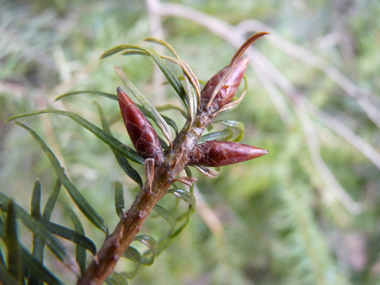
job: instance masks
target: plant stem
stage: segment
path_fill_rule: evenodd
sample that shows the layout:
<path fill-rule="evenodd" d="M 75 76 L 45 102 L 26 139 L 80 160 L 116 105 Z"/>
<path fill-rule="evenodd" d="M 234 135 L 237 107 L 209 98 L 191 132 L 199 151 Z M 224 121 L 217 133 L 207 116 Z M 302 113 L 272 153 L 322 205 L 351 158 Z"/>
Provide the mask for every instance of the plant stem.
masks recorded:
<path fill-rule="evenodd" d="M 189 154 L 199 140 L 205 128 L 213 121 L 214 117 L 208 110 L 202 108 L 198 113 L 193 123 L 189 128 L 185 126 L 175 139 L 171 149 L 166 152 L 163 162 L 155 166 L 153 179 L 152 183 L 146 183 L 127 212 L 120 220 L 116 228 L 112 234 L 107 237 L 98 253 L 94 256 L 92 261 L 84 273 L 77 282 L 78 285 L 86 285 L 84 284 L 98 285 L 102 284 L 105 280 L 113 271 L 119 259 L 123 253 L 133 241 L 156 204 L 165 194 L 171 183 L 176 177 L 187 165 L 189 161 Z"/>

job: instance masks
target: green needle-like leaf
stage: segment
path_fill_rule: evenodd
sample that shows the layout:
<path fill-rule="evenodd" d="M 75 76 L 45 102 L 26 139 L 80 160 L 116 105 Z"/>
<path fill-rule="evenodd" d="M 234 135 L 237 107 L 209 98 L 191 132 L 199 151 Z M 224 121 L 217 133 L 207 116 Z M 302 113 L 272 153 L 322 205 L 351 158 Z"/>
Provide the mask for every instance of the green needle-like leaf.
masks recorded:
<path fill-rule="evenodd" d="M 116 212 L 117 214 L 120 218 L 124 216 L 125 212 L 125 206 L 123 189 L 122 185 L 120 182 L 116 181 L 115 183 L 114 181 L 115 189 L 115 206 Z"/>
<path fill-rule="evenodd" d="M 178 107 L 171 104 L 165 104 L 167 105 L 158 106 L 154 107 L 159 111 L 172 110 L 177 110 L 181 113 L 184 118 L 187 118 L 187 113 L 185 111 Z"/>
<path fill-rule="evenodd" d="M 118 99 L 116 95 L 108 93 L 88 90 L 84 90 L 82 91 L 77 91 L 64 94 L 56 98 L 55 101 L 57 101 L 64 98 L 75 95 L 84 94 L 92 94 L 105 97 L 113 100 L 118 101 Z M 178 128 L 175 122 L 175 121 L 168 117 L 163 115 L 161 115 L 166 122 L 175 130 L 176 134 L 178 134 Z M 145 116 L 149 118 L 152 118 L 149 112 L 140 105 L 136 104 L 138 108 L 142 111 Z M 182 113 L 184 111 L 177 107 Z M 186 113 L 184 114 L 185 118 L 187 117 Z"/>
<path fill-rule="evenodd" d="M 194 212 L 195 206 L 195 197 L 193 196 L 194 190 L 194 186 L 193 184 L 190 188 L 190 192 L 185 191 L 180 189 L 169 189 L 166 193 L 171 193 L 180 199 L 181 199 L 189 203 L 189 208 L 186 214 L 185 213 L 186 220 L 183 224 L 179 226 L 176 230 L 170 233 L 167 237 L 160 241 L 157 251 L 157 255 L 161 253 L 171 242 L 174 238 L 178 236 L 182 230 L 186 227 L 189 222 L 191 214 Z M 189 167 L 186 167 L 185 170 L 188 177 L 193 177 L 193 176 Z"/>
<path fill-rule="evenodd" d="M 59 179 L 57 179 L 55 186 L 49 197 L 44 209 L 41 219 L 45 221 L 50 221 L 51 215 L 55 205 L 59 192 L 62 183 L 61 183 Z M 37 236 L 38 235 L 33 235 L 33 258 L 34 258 L 39 261 L 42 266 L 43 260 L 44 247 L 45 245 L 44 240 Z M 42 282 L 38 275 L 35 275 L 32 271 L 29 279 L 27 284 L 42 284 Z"/>
<path fill-rule="evenodd" d="M 42 220 L 46 221 L 50 221 L 51 216 L 57 200 L 62 183 L 61 182 L 58 178 L 57 180 L 53 190 L 49 196 L 48 200 L 45 206 L 42 216 Z"/>
<path fill-rule="evenodd" d="M 178 64 L 176 60 L 173 61 L 172 58 L 157 54 L 155 51 L 149 49 L 141 48 L 140 53 L 136 50 L 131 50 L 123 52 L 122 55 L 127 55 L 136 54 L 147 55 L 151 56 L 157 65 L 161 70 L 172 86 L 181 99 L 185 105 L 187 108 L 188 106 L 188 99 L 185 90 L 177 76 L 174 73 L 166 64 L 162 59 L 163 58 L 170 60 Z"/>
<path fill-rule="evenodd" d="M 16 211 L 14 202 L 12 200 L 8 200 L 5 204 L 9 205 L 7 206 L 6 235 L 6 244 L 8 255 L 7 261 L 9 272 L 15 279 L 21 281 L 22 279 L 22 271 L 21 250 L 20 245 L 18 240 L 18 236 L 16 216 Z"/>
<path fill-rule="evenodd" d="M 164 119 L 167 124 L 173 128 L 177 136 L 178 132 L 178 128 L 177 125 L 174 120 L 169 117 L 165 116 L 166 115 L 161 115 L 163 119 Z M 149 117 L 148 115 L 147 117 Z"/>
<path fill-rule="evenodd" d="M 32 195 L 31 208 L 31 215 L 36 218 L 40 218 L 41 216 L 40 204 L 41 194 L 41 185 L 39 180 L 37 179 L 35 182 L 33 191 Z"/>
<path fill-rule="evenodd" d="M 168 222 L 172 229 L 174 229 L 176 224 L 175 217 L 174 219 L 173 215 L 164 208 L 161 206 L 156 204 L 153 209 L 156 212 L 163 218 Z"/>
<path fill-rule="evenodd" d="M 157 255 L 158 255 L 164 251 L 167 247 L 182 231 L 188 224 L 189 222 L 189 217 L 193 211 L 192 212 L 192 208 L 189 204 L 189 210 L 188 212 L 186 221 L 181 225 L 173 232 L 169 234 L 166 238 L 160 241 L 157 251 Z"/>
<path fill-rule="evenodd" d="M 169 126 L 166 122 L 158 112 L 145 97 L 134 85 L 121 69 L 119 67 L 115 67 L 115 69 L 120 78 L 127 87 L 135 97 L 149 113 L 152 119 L 161 130 L 162 132 L 168 140 L 171 145 L 172 142 L 172 137 Z"/>
<path fill-rule="evenodd" d="M 142 55 L 150 55 L 159 67 L 174 89 L 184 103 L 187 108 L 188 106 L 188 99 L 185 91 L 181 83 L 174 73 L 166 64 L 160 57 L 165 57 L 156 53 L 155 51 L 148 49 L 132 45 L 119 45 L 105 52 L 100 58 L 104 58 L 124 50 L 128 49 L 128 51 L 124 52 L 123 55 L 139 54 Z"/>
<path fill-rule="evenodd" d="M 127 285 L 129 284 L 127 278 L 121 274 L 114 272 L 109 275 L 109 276 L 105 281 L 107 285 Z"/>
<path fill-rule="evenodd" d="M 61 237 L 71 241 L 85 248 L 91 252 L 94 256 L 96 253 L 96 248 L 93 242 L 85 236 L 84 235 L 70 229 L 54 223 L 41 221 L 41 224 L 50 232 Z M 83 226 L 82 229 L 83 231 Z"/>
<path fill-rule="evenodd" d="M 185 91 L 180 81 L 180 77 L 176 76 L 175 75 L 169 67 L 164 63 L 160 63 L 159 67 L 163 70 L 168 69 L 162 73 L 167 77 L 168 81 L 163 84 L 171 84 L 173 88 L 176 92 L 179 97 L 186 107 L 188 108 L 188 99 Z M 145 49 L 143 50 L 128 50 L 122 53 L 122 55 L 135 55 L 152 56 L 152 54 L 147 51 Z M 180 61 L 173 58 L 161 55 L 157 55 L 161 58 L 163 58 L 173 62 L 177 64 L 178 66 Z M 155 59 L 156 63 L 157 63 L 157 58 Z M 185 117 L 187 117 L 186 114 Z"/>
<path fill-rule="evenodd" d="M 79 274 L 79 269 L 76 263 L 72 259 L 70 255 L 68 255 L 63 245 L 42 226 L 40 222 L 36 221 L 21 207 L 15 204 L 15 211 L 18 218 L 22 221 L 25 226 L 29 229 L 37 236 L 43 240 L 44 242 L 51 250 L 63 263 L 66 266 L 74 273 Z M 2 193 L 0 193 L 0 207 L 3 211 L 7 211 L 4 205 L 6 205 L 12 200 Z"/>
<path fill-rule="evenodd" d="M 187 107 L 189 106 L 189 101 L 186 94 L 185 90 L 177 77 L 174 73 L 166 64 L 156 52 L 152 50 L 148 49 L 145 50 L 150 54 L 153 59 L 165 76 L 176 92 Z"/>
<path fill-rule="evenodd" d="M 134 240 L 137 241 L 139 241 L 149 248 L 150 250 L 154 252 L 157 246 L 155 239 L 150 236 L 146 235 L 137 235 Z"/>
<path fill-rule="evenodd" d="M 144 49 L 139 47 L 140 46 L 130 45 L 119 45 L 103 53 L 100 57 L 100 59 L 103 59 L 119 52 L 124 50 L 129 49 L 140 51 L 144 51 Z"/>
<path fill-rule="evenodd" d="M 79 219 L 72 209 L 65 203 L 61 201 L 61 203 L 66 212 L 69 216 L 74 226 L 75 232 L 85 237 L 85 232 L 83 227 Z M 81 269 L 81 273 L 83 274 L 86 268 L 86 258 L 87 260 L 86 252 L 86 248 L 78 243 L 77 242 L 76 249 L 76 260 L 79 265 Z M 90 241 L 89 246 L 91 246 L 96 251 L 95 245 L 89 240 Z"/>
<path fill-rule="evenodd" d="M 183 61 L 178 58 L 168 57 L 163 57 L 166 59 L 171 61 L 175 63 L 181 67 L 185 76 L 186 77 L 187 77 L 196 91 L 197 101 L 198 105 L 200 102 L 200 98 L 201 92 L 199 82 L 195 75 L 191 69 L 187 64 L 187 63 Z"/>
<path fill-rule="evenodd" d="M 47 146 L 43 140 L 33 130 L 26 126 L 18 122 L 15 123 L 20 126 L 29 131 L 29 132 L 35 139 L 38 142 L 42 149 L 48 157 L 53 168 L 57 175 L 78 207 L 87 218 L 96 226 L 107 234 L 108 234 L 108 227 L 103 219 L 86 200 L 76 187 L 70 180 L 65 173 L 60 164 L 58 160 L 51 150 Z"/>
<path fill-rule="evenodd" d="M 196 204 L 195 200 L 195 197 L 190 192 L 180 189 L 168 189 L 167 192 L 168 193 L 172 194 L 177 197 L 189 204 L 190 204 L 194 209 Z"/>
<path fill-rule="evenodd" d="M 80 94 L 93 94 L 109 98 L 110 99 L 118 101 L 117 100 L 117 96 L 114 94 L 103 92 L 87 90 L 83 90 L 81 91 L 77 91 L 66 93 L 57 97 L 55 100 L 56 101 L 60 100 L 67 97 Z"/>
<path fill-rule="evenodd" d="M 232 141 L 237 142 L 241 141 L 241 140 L 244 136 L 245 128 L 243 123 L 239 121 L 231 120 L 217 120 L 219 121 L 215 121 L 214 124 L 221 124 L 232 128 L 238 131 L 238 134 L 234 137 Z"/>
<path fill-rule="evenodd" d="M 142 40 L 144 40 L 144 41 L 156 43 L 165 47 L 177 58 L 179 59 L 179 56 L 175 50 L 170 44 L 165 41 L 164 40 L 153 37 L 148 37 Z"/>
<path fill-rule="evenodd" d="M 34 185 L 33 194 L 32 192 L 31 211 L 31 216 L 37 219 L 41 218 L 40 202 L 41 198 L 41 185 L 39 180 L 36 180 Z M 40 238 L 37 235 L 33 234 L 33 257 L 37 259 L 38 261 L 42 262 L 43 260 L 43 255 L 44 241 Z M 42 285 L 42 281 L 39 280 L 38 276 L 37 276 L 32 273 L 30 273 L 28 284 L 35 284 Z"/>
<path fill-rule="evenodd" d="M 87 129 L 95 135 L 104 142 L 114 148 L 119 152 L 127 157 L 133 161 L 140 164 L 144 164 L 144 159 L 140 156 L 134 150 L 127 146 L 123 144 L 115 138 L 111 136 L 98 127 L 83 118 L 78 115 L 71 112 L 49 109 L 42 110 L 30 113 L 13 116 L 6 121 L 9 121 L 24 117 L 42 114 L 47 113 L 51 113 L 66 116 L 72 119 Z"/>
<path fill-rule="evenodd" d="M 119 165 L 128 176 L 137 183 L 141 188 L 143 184 L 141 177 L 137 171 L 131 166 L 127 159 L 113 148 L 111 146 L 111 151 L 112 151 Z M 108 122 L 102 109 L 100 105 L 101 104 L 95 103 L 98 108 L 99 113 L 103 130 L 107 133 L 112 136 L 112 134 L 108 124 Z"/>
<path fill-rule="evenodd" d="M 130 55 L 138 55 L 149 56 L 151 55 L 147 52 L 142 50 L 138 50 L 131 49 L 124 51 L 121 55 L 125 56 Z"/>
<path fill-rule="evenodd" d="M 233 136 L 233 132 L 230 128 L 226 128 L 225 130 L 217 132 L 213 132 L 205 135 L 200 138 L 199 142 L 203 142 L 217 140 L 221 140 L 226 141 L 230 140 Z"/>
<path fill-rule="evenodd" d="M 188 101 L 189 101 L 188 105 L 188 109 L 189 115 L 188 117 L 187 128 L 190 128 L 196 115 L 197 110 L 198 106 L 197 101 L 197 96 L 189 79 L 186 75 L 185 77 L 186 89 L 188 96 Z"/>
<path fill-rule="evenodd" d="M 149 251 L 142 256 L 140 260 L 140 263 L 144 265 L 149 265 L 153 264 L 157 251 L 157 244 L 156 240 L 152 237 L 147 235 L 137 235 L 134 240 L 142 243 L 149 248 Z"/>
<path fill-rule="evenodd" d="M 125 251 L 124 250 L 123 257 L 127 258 L 135 263 L 135 269 L 128 272 L 123 272 L 123 276 L 124 275 L 128 278 L 134 278 L 138 270 L 140 263 L 141 259 L 141 255 L 138 250 L 131 246 L 129 246 Z"/>
<path fill-rule="evenodd" d="M 124 251 L 123 256 L 123 257 L 127 258 L 138 263 L 140 263 L 141 254 L 140 254 L 138 250 L 131 246 L 130 246 Z"/>
<path fill-rule="evenodd" d="M 191 82 L 191 83 L 196 90 L 196 100 L 197 104 L 200 103 L 200 89 L 199 82 L 198 80 L 189 66 L 185 62 L 181 60 L 179 56 L 175 50 L 170 44 L 163 40 L 157 38 L 151 37 L 149 37 L 144 39 L 144 41 L 153 42 L 163 46 L 167 48 L 175 57 L 175 58 L 158 55 L 160 56 L 175 63 L 181 67 L 185 75 Z M 190 106 L 190 102 L 189 104 L 185 104 L 186 106 Z M 187 92 L 188 96 L 193 96 L 188 93 Z M 189 108 L 190 111 L 193 108 Z"/>

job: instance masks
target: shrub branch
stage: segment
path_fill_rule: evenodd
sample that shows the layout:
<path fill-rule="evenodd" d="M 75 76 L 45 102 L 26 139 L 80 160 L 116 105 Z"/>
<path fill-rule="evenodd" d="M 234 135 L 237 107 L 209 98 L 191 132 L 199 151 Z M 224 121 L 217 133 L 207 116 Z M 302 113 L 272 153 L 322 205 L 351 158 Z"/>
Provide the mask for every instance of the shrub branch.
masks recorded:
<path fill-rule="evenodd" d="M 172 147 L 166 154 L 162 163 L 154 168 L 154 176 L 152 182 L 147 181 L 135 199 L 131 207 L 120 220 L 115 230 L 111 235 L 107 237 L 102 247 L 94 257 L 91 263 L 83 275 L 78 281 L 79 285 L 90 284 L 102 284 L 105 280 L 113 271 L 116 264 L 123 253 L 134 240 L 135 236 L 138 234 L 146 219 L 152 211 L 157 202 L 163 197 L 173 181 L 180 172 L 188 165 L 190 152 L 199 140 L 205 128 L 214 121 L 214 116 L 205 109 L 199 110 L 194 122 L 190 128 L 182 130 L 175 139 Z"/>

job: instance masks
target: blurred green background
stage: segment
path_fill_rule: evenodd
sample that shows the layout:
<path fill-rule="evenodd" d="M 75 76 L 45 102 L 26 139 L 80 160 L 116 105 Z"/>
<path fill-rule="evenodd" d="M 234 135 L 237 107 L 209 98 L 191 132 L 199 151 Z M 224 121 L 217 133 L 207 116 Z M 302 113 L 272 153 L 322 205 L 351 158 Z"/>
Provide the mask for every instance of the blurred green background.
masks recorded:
<path fill-rule="evenodd" d="M 242 142 L 270 150 L 269 154 L 259 159 L 223 168 L 222 174 L 214 180 L 204 177 L 194 169 L 193 173 L 197 178 L 197 211 L 193 214 L 190 224 L 156 260 L 151 267 L 142 267 L 130 284 L 378 284 L 380 279 L 379 243 L 380 235 L 380 98 L 378 92 L 380 85 L 380 2 L 370 0 L 294 1 L 193 0 L 160 2 L 155 0 L 61 1 L 34 0 L 30 1 L 2 1 L 0 7 L 0 189 L 28 209 L 34 180 L 41 179 L 44 202 L 56 179 L 45 156 L 29 133 L 13 124 L 4 122 L 9 116 L 46 108 L 52 108 L 72 111 L 99 125 L 99 116 L 93 101 L 100 102 L 109 117 L 118 113 L 118 104 L 105 98 L 83 95 L 53 102 L 56 97 L 66 92 L 86 89 L 113 93 L 121 83 L 112 67 L 119 65 L 154 105 L 169 103 L 181 106 L 172 89 L 159 85 L 164 79 L 150 58 L 135 56 L 123 57 L 118 55 L 99 61 L 102 52 L 120 44 L 132 44 L 160 48 L 141 40 L 148 36 L 163 38 L 172 45 L 200 79 L 205 81 L 227 64 L 244 39 L 256 32 L 269 30 L 272 34 L 261 39 L 246 54 L 253 58 L 247 72 L 249 89 L 242 105 L 222 118 L 243 121 L 247 130 Z M 43 115 L 20 120 L 39 133 L 57 155 L 76 185 L 113 228 L 117 221 L 114 208 L 112 181 L 123 181 L 126 201 L 131 204 L 137 188 L 121 171 L 108 147 L 68 118 L 51 115 Z M 166 222 L 153 217 L 142 231 L 158 239 Z M 104 236 L 83 219 L 88 235 L 100 246 Z M 112 128 L 114 135 L 124 142 L 129 140 L 120 119 Z M 180 123 L 184 121 L 176 111 L 163 112 Z M 62 269 L 62 279 L 69 283 L 76 279 Z M 67 217 L 61 217 L 58 210 L 53 220 L 65 223 Z"/>

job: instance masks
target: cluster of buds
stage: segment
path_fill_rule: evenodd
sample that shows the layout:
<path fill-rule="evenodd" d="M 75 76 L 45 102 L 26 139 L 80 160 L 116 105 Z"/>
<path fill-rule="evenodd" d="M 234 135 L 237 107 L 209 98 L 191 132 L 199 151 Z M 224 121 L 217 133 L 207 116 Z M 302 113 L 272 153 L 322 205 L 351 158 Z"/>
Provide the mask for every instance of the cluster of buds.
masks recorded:
<path fill-rule="evenodd" d="M 231 108 L 239 102 L 232 100 L 242 80 L 248 64 L 248 58 L 243 58 L 239 59 L 248 46 L 257 39 L 267 33 L 261 33 L 256 35 L 246 42 L 234 57 L 230 64 L 215 75 L 208 81 L 201 92 L 201 98 L 198 113 L 205 112 L 214 119 L 220 112 Z M 164 155 L 161 144 L 155 131 L 151 124 L 139 109 L 119 86 L 117 92 L 122 115 L 128 132 L 132 142 L 137 152 L 144 158 L 152 158 L 157 162 L 164 160 Z M 222 141 L 214 140 L 195 145 L 193 149 L 189 152 L 188 161 L 189 165 L 197 166 L 216 167 L 228 165 L 256 158 L 265 155 L 269 151 L 255 147 L 234 142 Z"/>
<path fill-rule="evenodd" d="M 262 156 L 268 153 L 268 151 L 256 147 L 238 143 L 225 141 L 217 141 L 209 141 L 195 146 L 190 158 L 190 164 L 195 165 L 213 167 L 219 167 L 241 162 Z M 238 60 L 230 75 L 226 79 L 223 83 L 220 89 L 212 99 L 212 96 L 218 86 L 225 75 L 230 69 L 230 65 L 226 67 L 213 76 L 205 85 L 201 93 L 201 106 L 205 108 L 213 114 L 218 114 L 222 108 L 229 105 L 237 90 L 241 82 L 248 65 L 248 58 L 243 58 Z"/>
<path fill-rule="evenodd" d="M 201 91 L 198 81 L 188 65 L 182 61 L 172 47 L 167 43 L 161 40 L 153 38 L 145 39 L 163 45 L 171 51 L 175 58 L 158 54 L 151 50 L 130 45 L 120 45 L 104 53 L 101 59 L 123 50 L 127 50 L 122 54 L 141 54 L 151 56 L 165 75 L 188 109 L 188 115 L 186 123 L 173 141 L 169 124 L 176 129 L 175 121 L 162 117 L 158 112 L 120 71 L 117 67 L 116 70 L 123 81 L 136 98 L 142 103 L 145 110 L 161 130 L 168 140 L 170 145 L 163 152 L 163 146 L 156 132 L 142 111 L 133 102 L 121 88 L 117 87 L 117 96 L 124 122 L 134 147 L 139 155 L 145 159 L 145 167 L 146 181 L 131 207 L 122 217 L 113 234 L 107 237 L 102 247 L 77 283 L 80 284 L 101 284 L 113 270 L 118 260 L 139 232 L 145 220 L 156 204 L 168 191 L 173 182 L 178 181 L 190 186 L 195 182 L 196 178 L 187 176 L 176 178 L 187 165 L 193 166 L 206 175 L 212 177 L 216 177 L 216 172 L 206 167 L 216 167 L 228 165 L 259 157 L 268 153 L 268 151 L 251 146 L 233 142 L 213 140 L 198 144 L 204 129 L 212 123 L 221 112 L 229 110 L 238 104 L 244 96 L 234 101 L 232 100 L 241 82 L 248 64 L 248 58 L 240 59 L 245 50 L 255 41 L 268 33 L 258 33 L 247 40 L 239 49 L 228 66 L 219 72 L 209 80 Z M 167 68 L 162 58 L 177 63 L 183 70 L 185 75 L 186 89 L 171 70 Z M 176 192 L 193 207 L 194 198 L 192 193 L 185 194 Z"/>

